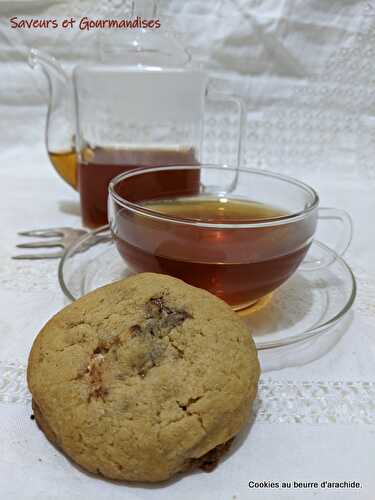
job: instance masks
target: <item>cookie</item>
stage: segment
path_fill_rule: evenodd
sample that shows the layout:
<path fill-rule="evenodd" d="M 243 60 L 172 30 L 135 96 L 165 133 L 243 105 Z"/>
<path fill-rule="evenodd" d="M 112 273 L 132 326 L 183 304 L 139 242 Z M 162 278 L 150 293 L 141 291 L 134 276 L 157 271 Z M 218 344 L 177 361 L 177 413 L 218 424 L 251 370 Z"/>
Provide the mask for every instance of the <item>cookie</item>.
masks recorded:
<path fill-rule="evenodd" d="M 30 354 L 27 374 L 36 420 L 46 436 L 73 460 L 88 471 L 118 480 L 155 482 L 169 479 L 176 473 L 196 467 L 210 468 L 227 449 L 230 442 L 248 421 L 259 378 L 259 366 L 255 347 L 246 326 L 227 304 L 206 291 L 192 287 L 177 279 L 164 275 L 143 273 L 98 289 L 63 309 L 46 324 L 35 340 Z"/>

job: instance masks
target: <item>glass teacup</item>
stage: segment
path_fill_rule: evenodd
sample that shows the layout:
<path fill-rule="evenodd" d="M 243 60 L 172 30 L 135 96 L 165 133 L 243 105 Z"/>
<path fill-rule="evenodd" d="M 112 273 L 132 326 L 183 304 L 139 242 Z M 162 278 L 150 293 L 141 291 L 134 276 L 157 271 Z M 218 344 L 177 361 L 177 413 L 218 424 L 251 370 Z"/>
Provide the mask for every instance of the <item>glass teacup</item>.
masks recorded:
<path fill-rule="evenodd" d="M 295 179 L 267 171 L 242 168 L 236 169 L 223 166 L 197 165 L 149 168 L 123 173 L 112 180 L 109 189 L 109 219 L 111 230 L 119 252 L 131 270 L 135 272 L 155 272 L 175 276 L 190 284 L 207 290 L 221 298 L 237 310 L 247 307 L 283 284 L 301 264 L 305 269 L 314 269 L 331 264 L 331 262 L 303 262 L 314 237 L 318 218 L 333 219 L 342 223 L 341 234 L 336 249 L 337 253 L 343 253 L 351 241 L 351 221 L 347 213 L 338 209 L 319 208 L 319 198 L 313 188 Z"/>

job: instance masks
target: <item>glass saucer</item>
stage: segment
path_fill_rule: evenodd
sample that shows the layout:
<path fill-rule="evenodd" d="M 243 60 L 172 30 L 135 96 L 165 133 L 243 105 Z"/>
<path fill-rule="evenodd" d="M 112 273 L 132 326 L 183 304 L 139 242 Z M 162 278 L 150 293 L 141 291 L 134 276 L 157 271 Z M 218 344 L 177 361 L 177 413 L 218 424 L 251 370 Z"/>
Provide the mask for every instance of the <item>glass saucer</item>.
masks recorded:
<path fill-rule="evenodd" d="M 248 324 L 258 350 L 275 348 L 292 344 L 326 332 L 350 310 L 356 296 L 356 284 L 354 276 L 348 264 L 336 254 L 334 262 L 325 268 L 313 271 L 298 270 L 290 279 L 261 304 L 238 313 Z M 59 264 L 59 283 L 66 297 L 72 301 L 97 288 L 123 278 L 131 274 L 119 254 L 108 230 L 107 225 L 81 238 L 66 251 Z M 333 250 L 315 239 L 309 251 L 308 257 L 315 259 L 324 259 Z"/>

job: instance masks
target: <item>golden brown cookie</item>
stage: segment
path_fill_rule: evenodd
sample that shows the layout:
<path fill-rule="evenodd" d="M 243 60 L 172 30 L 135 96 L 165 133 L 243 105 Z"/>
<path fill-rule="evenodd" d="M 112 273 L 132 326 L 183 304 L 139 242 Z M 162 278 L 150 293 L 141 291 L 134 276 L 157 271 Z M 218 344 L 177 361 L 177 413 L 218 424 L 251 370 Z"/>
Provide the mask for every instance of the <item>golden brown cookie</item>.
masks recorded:
<path fill-rule="evenodd" d="M 257 389 L 259 366 L 255 347 L 246 327 L 229 306 L 206 291 L 192 287 L 177 279 L 163 275 L 144 273 L 98 289 L 65 308 L 50 320 L 35 339 L 30 355 L 28 369 L 28 384 L 33 397 L 33 405 L 37 421 L 47 437 L 76 462 L 89 471 L 113 479 L 133 481 L 163 481 L 182 471 L 197 466 L 210 467 L 225 450 L 226 444 L 238 433 L 248 420 Z"/>

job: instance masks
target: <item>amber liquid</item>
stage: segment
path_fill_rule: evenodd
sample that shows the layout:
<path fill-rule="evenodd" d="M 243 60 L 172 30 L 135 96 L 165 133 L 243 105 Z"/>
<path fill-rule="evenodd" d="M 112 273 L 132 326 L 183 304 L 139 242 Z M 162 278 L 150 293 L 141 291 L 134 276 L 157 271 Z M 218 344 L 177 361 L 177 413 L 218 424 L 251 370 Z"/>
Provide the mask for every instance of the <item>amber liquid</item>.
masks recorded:
<path fill-rule="evenodd" d="M 68 151 L 66 152 L 61 152 L 55 153 L 49 152 L 49 158 L 52 164 L 59 175 L 71 186 L 75 189 L 77 189 L 77 162 L 76 155 L 75 151 Z"/>
<path fill-rule="evenodd" d="M 300 221 L 287 224 L 255 228 L 237 228 L 236 224 L 265 221 L 286 216 L 285 212 L 277 208 L 255 202 L 223 198 L 221 199 L 195 196 L 161 201 L 148 201 L 143 204 L 146 208 L 168 215 L 203 222 L 233 224 L 232 228 L 209 228 L 191 224 L 176 224 L 169 221 L 153 219 L 139 214 L 135 215 L 121 208 L 117 211 L 115 237 L 119 251 L 132 270 L 139 272 L 151 271 L 175 276 L 195 286 L 203 288 L 222 298 L 236 309 L 246 307 L 278 287 L 290 277 L 303 259 L 309 247 L 315 226 L 313 221 Z"/>
<path fill-rule="evenodd" d="M 78 164 L 78 189 L 80 194 L 82 221 L 85 226 L 92 228 L 107 224 L 108 220 L 107 215 L 108 186 L 111 180 L 119 174 L 136 168 L 175 165 L 196 165 L 195 151 L 191 148 L 163 148 L 157 149 L 141 148 L 135 149 L 86 148 L 82 153 L 80 162 Z M 199 179 L 196 174 L 193 179 Z M 196 181 L 190 180 L 197 186 Z"/>

